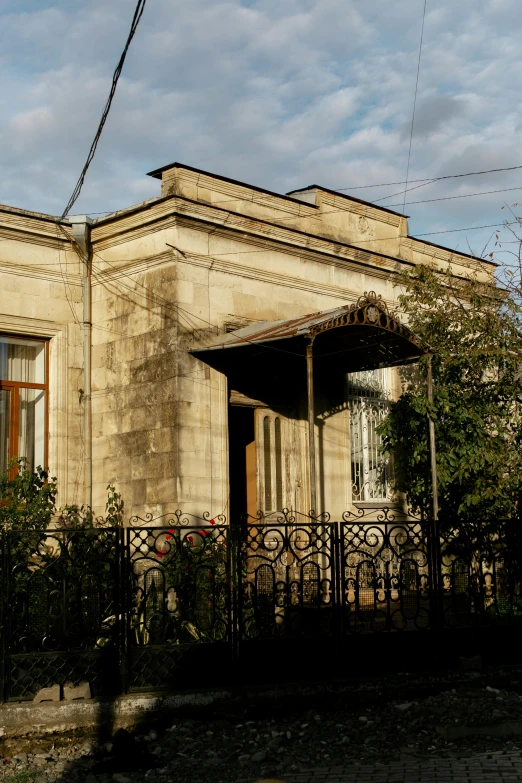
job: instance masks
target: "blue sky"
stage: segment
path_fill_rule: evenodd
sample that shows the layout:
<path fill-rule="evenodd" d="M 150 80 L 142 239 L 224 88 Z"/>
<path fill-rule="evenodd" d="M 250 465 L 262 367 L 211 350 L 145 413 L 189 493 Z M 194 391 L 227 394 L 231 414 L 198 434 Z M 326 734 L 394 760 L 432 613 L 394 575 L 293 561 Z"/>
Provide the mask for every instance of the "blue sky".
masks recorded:
<path fill-rule="evenodd" d="M 373 201 L 401 191 L 397 186 L 354 190 L 362 185 L 405 180 L 422 13 L 423 0 L 190 0 L 149 0 L 132 46 L 97 153 L 74 213 L 110 211 L 159 194 L 159 184 L 145 173 L 174 160 L 281 192 L 316 183 Z M 135 0 L 26 0 L 0 0 L 0 171 L 0 203 L 60 214 L 69 198 L 87 154 L 134 11 Z M 507 0 L 428 0 L 410 170 L 410 179 L 522 164 L 521 53 L 522 2 Z M 503 222 L 507 213 L 501 206 L 522 201 L 519 189 L 502 193 L 406 205 L 412 234 Z M 519 187 L 522 170 L 433 183 L 408 194 L 407 202 Z M 432 235 L 433 241 L 480 255 L 492 229 Z M 402 204 L 402 195 L 379 200 L 382 205 Z"/>

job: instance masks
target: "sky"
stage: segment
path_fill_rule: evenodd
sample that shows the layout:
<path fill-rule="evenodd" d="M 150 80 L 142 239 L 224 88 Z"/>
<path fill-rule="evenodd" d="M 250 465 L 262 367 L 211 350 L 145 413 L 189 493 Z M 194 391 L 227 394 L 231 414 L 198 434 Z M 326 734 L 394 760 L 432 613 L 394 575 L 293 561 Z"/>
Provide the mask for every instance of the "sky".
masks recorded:
<path fill-rule="evenodd" d="M 175 161 L 282 193 L 315 183 L 402 211 L 404 186 L 360 187 L 404 181 L 406 176 L 424 0 L 149 0 L 130 49 L 110 114 L 79 200 L 71 211 L 76 214 L 108 212 L 159 195 L 160 183 L 145 173 Z M 59 215 L 66 205 L 87 156 L 134 13 L 136 0 L 0 0 L 0 203 Z M 522 165 L 521 47 L 522 3 L 518 0 L 427 0 L 408 180 Z M 494 228 L 472 231 L 470 227 L 503 223 L 522 198 L 522 169 L 430 183 L 405 194 L 411 235 L 426 234 L 428 240 L 477 255 L 494 251 Z M 514 190 L 459 198 L 454 197 L 509 188 Z"/>

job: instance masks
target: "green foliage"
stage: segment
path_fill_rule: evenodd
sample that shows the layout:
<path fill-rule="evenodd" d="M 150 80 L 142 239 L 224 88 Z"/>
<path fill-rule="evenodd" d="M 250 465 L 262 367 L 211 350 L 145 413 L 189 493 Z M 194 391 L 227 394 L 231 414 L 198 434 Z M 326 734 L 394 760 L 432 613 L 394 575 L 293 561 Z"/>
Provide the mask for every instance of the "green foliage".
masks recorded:
<path fill-rule="evenodd" d="M 48 477 L 48 472 L 39 465 L 34 472 L 27 470 L 27 460 L 14 458 L 9 463 L 7 470 L 0 474 L 0 529 L 17 529 L 26 530 L 47 528 L 55 511 L 55 502 L 57 491 L 56 479 Z"/>
<path fill-rule="evenodd" d="M 60 519 L 63 525 L 69 528 L 89 528 L 102 526 L 109 527 L 120 527 L 123 523 L 123 519 L 124 501 L 113 485 L 109 484 L 107 487 L 108 496 L 105 506 L 105 517 L 95 517 L 93 511 L 89 506 L 67 505 L 60 510 Z"/>
<path fill-rule="evenodd" d="M 467 280 L 455 277 L 449 267 L 444 274 L 422 264 L 412 273 L 403 277 L 404 291 L 399 300 L 411 329 L 433 349 L 434 402 L 430 413 L 435 421 L 440 512 L 442 520 L 507 518 L 520 513 L 522 491 L 522 313 L 515 299 L 474 275 Z M 396 489 L 407 494 L 409 502 L 415 510 L 427 513 L 430 507 L 431 483 L 428 447 L 428 404 L 426 388 L 427 359 L 423 359 L 419 364 L 404 371 L 404 392 L 398 401 L 392 404 L 389 415 L 380 427 L 384 448 L 394 454 Z"/>
<path fill-rule="evenodd" d="M 26 770 L 15 773 L 12 775 L 7 775 L 4 779 L 5 783 L 28 783 L 38 777 L 40 773 L 36 770 Z"/>

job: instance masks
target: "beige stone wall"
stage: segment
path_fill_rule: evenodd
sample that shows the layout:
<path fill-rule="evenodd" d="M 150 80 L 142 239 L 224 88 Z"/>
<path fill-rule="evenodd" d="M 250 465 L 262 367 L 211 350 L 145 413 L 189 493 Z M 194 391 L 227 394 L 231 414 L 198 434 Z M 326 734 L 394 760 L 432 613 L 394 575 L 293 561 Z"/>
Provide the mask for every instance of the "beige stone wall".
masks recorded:
<path fill-rule="evenodd" d="M 102 513 L 108 484 L 113 482 L 125 499 L 127 515 L 162 514 L 179 508 L 194 513 L 228 514 L 227 380 L 188 352 L 191 347 L 204 345 L 233 324 L 290 318 L 354 302 L 364 291 L 375 290 L 391 307 L 396 300 L 396 272 L 412 264 L 429 261 L 445 266 L 449 259 L 460 274 L 479 262 L 407 237 L 407 220 L 401 216 L 319 188 L 306 189 L 287 198 L 178 166 L 163 173 L 162 196 L 93 223 L 93 329 L 92 372 L 94 508 Z M 61 502 L 82 503 L 83 491 L 82 449 L 83 376 L 81 267 L 67 228 L 35 213 L 0 208 L 0 330 L 51 338 L 51 369 L 49 463 L 59 478 Z M 336 513 L 350 505 L 347 410 L 327 416 L 318 424 L 321 447 L 321 502 Z M 292 469 L 304 505 L 308 504 L 305 466 L 307 450 L 305 421 L 297 419 L 292 431 L 292 452 L 299 455 Z M 482 264 L 479 272 L 487 278 L 493 267 Z"/>

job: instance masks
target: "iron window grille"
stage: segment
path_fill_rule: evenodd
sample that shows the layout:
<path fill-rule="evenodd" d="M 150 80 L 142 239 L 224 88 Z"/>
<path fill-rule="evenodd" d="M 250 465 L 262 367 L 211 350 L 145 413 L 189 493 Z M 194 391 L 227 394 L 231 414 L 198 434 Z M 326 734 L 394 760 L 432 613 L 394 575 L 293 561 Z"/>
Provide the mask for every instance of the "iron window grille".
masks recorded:
<path fill-rule="evenodd" d="M 391 484 L 392 476 L 392 466 L 389 454 L 382 452 L 382 438 L 377 432 L 377 428 L 387 415 L 390 402 L 390 382 L 388 369 L 377 369 L 348 374 L 348 400 L 350 415 L 350 440 L 353 500 L 363 502 L 391 500 L 392 496 Z"/>

